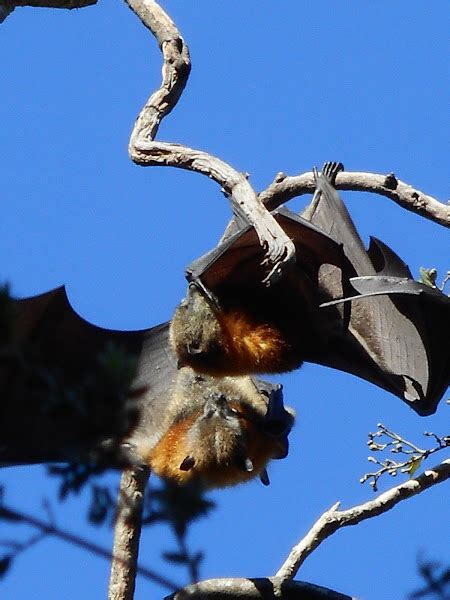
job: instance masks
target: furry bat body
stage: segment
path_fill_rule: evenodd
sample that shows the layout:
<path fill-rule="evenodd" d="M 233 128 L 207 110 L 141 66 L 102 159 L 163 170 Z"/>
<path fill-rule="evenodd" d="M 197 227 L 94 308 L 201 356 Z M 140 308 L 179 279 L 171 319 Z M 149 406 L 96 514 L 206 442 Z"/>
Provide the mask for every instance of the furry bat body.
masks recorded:
<path fill-rule="evenodd" d="M 289 448 L 287 438 L 293 422 L 293 415 L 283 407 L 281 387 L 247 377 L 215 379 L 197 374 L 187 367 L 179 370 L 168 342 L 168 323 L 143 331 L 114 331 L 97 327 L 85 321 L 71 307 L 65 289 L 61 287 L 36 297 L 11 302 L 11 335 L 4 341 L 0 367 L 0 387 L 2 394 L 0 421 L 0 462 L 4 464 L 34 462 L 91 460 L 108 464 L 148 464 L 157 474 L 181 483 L 197 480 L 207 487 L 232 485 L 259 475 L 264 483 L 268 483 L 266 466 L 269 459 L 285 457 Z"/>
<path fill-rule="evenodd" d="M 347 211 L 332 184 L 341 164 L 327 163 L 317 181 L 316 192 L 302 219 L 284 209 L 273 214 L 297 246 L 297 264 L 287 276 L 268 289 L 261 284 L 261 256 L 254 231 L 247 227 L 240 229 L 221 245 L 188 267 L 187 278 L 190 283 L 186 298 L 176 310 L 171 327 L 171 341 L 181 364 L 190 366 L 199 371 L 218 375 L 288 371 L 308 361 L 328 366 L 357 375 L 389 391 L 408 403 L 420 415 L 432 414 L 450 381 L 450 299 L 439 292 L 413 281 L 405 264 L 384 245 L 373 243 L 367 253 Z M 386 283 L 386 273 L 394 273 L 404 284 L 395 286 Z"/>

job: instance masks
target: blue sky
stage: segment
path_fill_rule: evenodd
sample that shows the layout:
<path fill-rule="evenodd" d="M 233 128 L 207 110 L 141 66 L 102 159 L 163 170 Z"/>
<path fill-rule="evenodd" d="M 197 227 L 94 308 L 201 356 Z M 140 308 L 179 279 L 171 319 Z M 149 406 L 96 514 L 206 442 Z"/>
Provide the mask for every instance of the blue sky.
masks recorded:
<path fill-rule="evenodd" d="M 185 292 L 184 266 L 216 244 L 231 212 L 217 185 L 199 175 L 165 168 L 138 168 L 127 159 L 128 136 L 141 105 L 160 82 L 161 57 L 154 40 L 123 2 L 103 2 L 98 6 L 72 12 L 38 9 L 17 9 L 1 26 L 0 51 L 3 58 L 1 147 L 2 215 L 0 223 L 1 280 L 9 281 L 16 296 L 34 295 L 65 283 L 75 309 L 91 322 L 110 328 L 139 329 L 167 320 Z M 341 160 L 348 170 L 394 172 L 401 179 L 442 200 L 447 197 L 448 107 L 448 7 L 446 2 L 317 2 L 182 2 L 173 0 L 163 3 L 189 43 L 193 65 L 191 79 L 179 105 L 161 126 L 158 138 L 206 150 L 249 173 L 256 190 L 264 189 L 279 170 L 293 175 L 329 160 Z M 190 546 L 206 551 L 201 576 L 269 576 L 277 570 L 291 548 L 323 511 L 339 499 L 346 508 L 373 497 L 370 489 L 358 481 L 368 469 L 366 439 L 380 421 L 419 443 L 424 429 L 445 434 L 450 409 L 443 404 L 435 416 L 420 419 L 398 399 L 354 377 L 308 364 L 296 373 L 278 378 L 284 384 L 286 402 L 296 407 L 298 418 L 288 459 L 273 464 L 269 489 L 255 483 L 210 494 L 220 508 L 191 529 Z M 367 600 L 401 598 L 420 585 L 415 566 L 417 553 L 436 560 L 448 560 L 448 486 L 439 486 L 372 521 L 336 533 L 307 560 L 297 578 L 326 586 Z M 109 564 L 55 540 L 47 540 L 23 555 L 0 585 L 3 597 L 61 599 L 105 597 Z M 420 266 L 436 266 L 442 275 L 449 267 L 449 231 L 403 210 L 385 198 L 347 192 L 344 196 L 364 240 L 372 233 L 393 247 L 417 274 Z M 113 534 L 107 527 L 94 529 L 85 525 L 86 496 L 56 506 L 54 481 L 49 481 L 42 466 L 1 471 L 9 503 L 43 517 L 42 498 L 52 499 L 59 524 L 108 546 Z M 160 526 L 143 531 L 141 562 L 182 582 L 186 573 L 163 563 L 160 552 L 173 546 L 169 530 Z M 135 600 L 165 595 L 163 589 L 139 580 Z M 1 523 L 0 538 L 27 536 L 26 528 L 8 529 Z M 295 209 L 304 206 L 305 199 L 290 203 Z M 381 490 L 396 480 L 380 483 Z"/>

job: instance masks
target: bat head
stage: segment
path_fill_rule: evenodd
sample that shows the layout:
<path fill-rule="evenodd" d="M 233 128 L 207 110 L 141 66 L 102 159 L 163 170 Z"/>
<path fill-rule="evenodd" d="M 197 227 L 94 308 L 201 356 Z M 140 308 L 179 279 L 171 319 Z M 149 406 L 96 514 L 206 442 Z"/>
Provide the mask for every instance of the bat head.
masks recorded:
<path fill-rule="evenodd" d="M 218 377 L 263 373 L 277 373 L 291 370 L 300 366 L 302 362 L 301 354 L 298 350 L 298 336 L 293 334 L 295 321 L 294 316 L 301 312 L 296 303 L 294 308 L 291 301 L 284 301 L 290 291 L 280 286 L 259 294 L 257 288 L 233 290 L 231 303 L 228 298 L 223 307 L 218 306 L 202 288 L 196 284 L 190 284 L 187 295 L 176 310 L 171 322 L 170 337 L 172 347 L 178 359 L 179 367 L 189 366 L 198 372 Z M 304 319 L 303 333 L 314 319 Z"/>
<path fill-rule="evenodd" d="M 171 321 L 170 332 L 170 341 L 177 357 L 179 366 L 189 366 L 201 372 L 207 372 L 219 367 L 222 362 L 225 351 L 224 346 L 225 342 L 221 324 L 218 318 L 216 310 L 211 301 L 193 284 L 188 287 L 187 296 L 177 308 Z"/>
<path fill-rule="evenodd" d="M 182 484 L 195 480 L 199 481 L 206 487 L 224 487 L 249 480 L 259 475 L 262 482 L 268 484 L 266 465 L 272 458 L 284 458 L 288 451 L 287 438 L 293 423 L 293 413 L 284 408 L 281 387 L 246 377 L 233 377 L 217 378 L 196 375 L 190 368 L 182 368 L 179 373 L 180 385 L 177 389 L 177 408 L 168 418 L 168 427 L 161 439 L 149 454 L 148 461 L 153 470 L 159 475 Z M 180 390 L 186 395 L 181 398 Z"/>

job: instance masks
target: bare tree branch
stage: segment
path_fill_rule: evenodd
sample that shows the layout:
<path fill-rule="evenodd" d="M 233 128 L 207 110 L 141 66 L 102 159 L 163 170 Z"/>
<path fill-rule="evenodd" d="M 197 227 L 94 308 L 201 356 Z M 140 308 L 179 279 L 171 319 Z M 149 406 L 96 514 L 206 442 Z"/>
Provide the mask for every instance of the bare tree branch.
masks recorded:
<path fill-rule="evenodd" d="M 295 249 L 292 242 L 262 204 L 247 179 L 246 175 L 237 171 L 225 162 L 207 153 L 178 144 L 154 141 L 160 122 L 175 106 L 186 84 L 190 69 L 189 53 L 186 45 L 172 20 L 154 0 L 126 0 L 129 6 L 153 34 L 159 43 L 163 56 L 162 82 L 159 89 L 150 96 L 137 119 L 129 142 L 129 153 L 131 160 L 142 166 L 170 166 L 194 171 L 207 176 L 218 183 L 230 200 L 235 214 L 254 226 L 262 246 L 266 251 L 266 262 L 271 268 L 266 280 L 267 284 L 281 277 L 283 269 L 293 261 L 295 256 Z"/>
<path fill-rule="evenodd" d="M 160 87 L 149 98 L 142 109 L 137 119 L 132 132 L 129 145 L 130 155 L 138 142 L 145 140 L 154 140 L 162 119 L 174 109 L 185 87 L 190 74 L 191 66 L 189 51 L 175 24 L 159 5 L 152 0 L 126 0 L 128 5 L 140 19 L 144 25 L 152 32 L 156 39 L 163 55 L 162 80 Z"/>
<path fill-rule="evenodd" d="M 315 585 L 298 581 L 286 581 L 276 577 L 269 578 L 234 578 L 212 579 L 190 585 L 167 597 L 166 600 L 185 600 L 189 599 L 198 600 L 229 600 L 238 599 L 247 600 L 258 599 L 271 600 L 352 600 L 352 597 Z"/>
<path fill-rule="evenodd" d="M 150 472 L 148 468 L 136 469 L 138 470 L 125 469 L 122 474 L 117 505 L 117 512 L 109 588 L 108 596 L 109 600 L 133 600 L 134 595 L 138 556 L 144 493 L 149 478 Z"/>
<path fill-rule="evenodd" d="M 337 174 L 335 187 L 340 190 L 363 191 L 382 195 L 391 199 L 402 207 L 423 217 L 450 228 L 450 205 L 442 203 L 434 198 L 397 179 L 393 173 L 386 175 L 358 172 L 344 172 Z M 315 189 L 314 177 L 312 171 L 296 176 L 286 176 L 281 173 L 277 175 L 273 183 L 265 190 L 259 194 L 260 201 L 271 210 L 293 198 L 308 193 L 313 193 Z"/>
<path fill-rule="evenodd" d="M 334 505 L 319 518 L 307 534 L 291 551 L 288 557 L 276 574 L 276 576 L 286 580 L 293 578 L 305 560 L 322 542 L 336 532 L 339 528 L 357 524 L 364 520 L 377 516 L 386 512 L 402 501 L 412 497 L 422 492 L 432 486 L 442 482 L 450 478 L 450 458 L 440 464 L 426 471 L 416 478 L 412 479 L 381 494 L 375 499 L 347 510 L 339 511 L 339 501 Z"/>

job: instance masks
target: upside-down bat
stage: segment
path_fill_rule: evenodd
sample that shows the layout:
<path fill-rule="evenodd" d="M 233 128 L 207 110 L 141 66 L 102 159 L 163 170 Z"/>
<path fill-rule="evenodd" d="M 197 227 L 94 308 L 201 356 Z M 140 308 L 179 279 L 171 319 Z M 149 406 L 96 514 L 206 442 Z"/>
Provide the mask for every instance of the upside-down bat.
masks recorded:
<path fill-rule="evenodd" d="M 11 334 L 2 340 L 0 359 L 0 465 L 36 462 L 92 460 L 110 464 L 147 464 L 159 475 L 181 483 L 196 480 L 206 487 L 233 485 L 259 475 L 263 483 L 268 484 L 266 465 L 270 459 L 286 457 L 288 450 L 288 435 L 293 423 L 293 411 L 284 409 L 281 386 L 246 377 L 213 378 L 197 374 L 189 367 L 178 369 L 168 342 L 168 323 L 143 331 L 115 331 L 97 327 L 85 321 L 71 307 L 64 286 L 35 297 L 10 301 L 9 315 Z"/>
<path fill-rule="evenodd" d="M 273 212 L 274 217 L 293 241 L 296 249 L 296 265 L 274 284 L 268 287 L 264 284 L 263 252 L 253 227 L 245 226 L 209 253 L 192 263 L 185 273 L 190 284 L 187 295 L 176 310 L 171 322 L 171 341 L 181 366 L 188 365 L 201 372 L 219 376 L 258 373 L 277 373 L 296 369 L 312 352 L 317 351 L 327 342 L 328 334 L 323 322 L 326 315 L 319 308 L 321 299 L 318 279 L 321 267 L 325 264 L 332 264 L 342 273 L 354 273 L 344 254 L 342 245 L 312 224 L 283 208 Z M 347 284 L 342 280 L 341 290 Z"/>
<path fill-rule="evenodd" d="M 190 265 L 186 272 L 189 285 L 187 295 L 176 310 L 171 323 L 171 342 L 181 365 L 189 365 L 198 371 L 217 375 L 290 371 L 308 361 L 328 366 L 357 375 L 389 391 L 404 400 L 420 415 L 433 414 L 450 381 L 450 299 L 438 291 L 413 281 L 405 264 L 382 243 L 373 241 L 367 253 L 347 211 L 332 184 L 342 164 L 326 163 L 320 176 L 316 176 L 316 190 L 312 201 L 303 214 L 303 219 L 285 209 L 274 211 L 274 216 L 295 243 L 297 262 L 288 275 L 269 288 L 262 284 L 261 251 L 253 228 L 242 227 L 216 248 Z M 348 300 L 339 307 L 335 301 Z"/>

